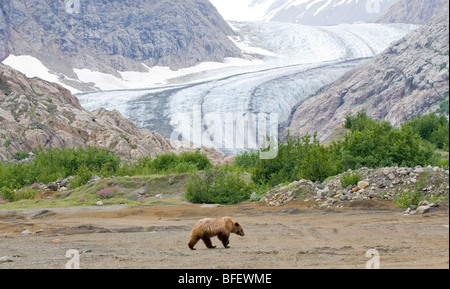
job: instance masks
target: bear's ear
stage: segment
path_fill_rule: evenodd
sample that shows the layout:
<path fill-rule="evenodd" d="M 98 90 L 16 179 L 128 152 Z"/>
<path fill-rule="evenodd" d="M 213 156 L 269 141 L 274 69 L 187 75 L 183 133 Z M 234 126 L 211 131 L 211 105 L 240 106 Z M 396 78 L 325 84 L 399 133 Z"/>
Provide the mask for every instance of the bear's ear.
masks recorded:
<path fill-rule="evenodd" d="M 237 227 L 241 225 L 237 222 L 235 222 L 235 226 Z"/>

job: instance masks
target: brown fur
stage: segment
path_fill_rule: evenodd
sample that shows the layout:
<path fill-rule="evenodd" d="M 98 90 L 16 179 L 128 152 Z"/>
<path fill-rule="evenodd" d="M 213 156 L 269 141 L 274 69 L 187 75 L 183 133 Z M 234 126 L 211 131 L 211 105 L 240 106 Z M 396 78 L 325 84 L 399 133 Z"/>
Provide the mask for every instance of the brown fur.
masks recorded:
<path fill-rule="evenodd" d="M 193 228 L 188 245 L 191 250 L 195 250 L 194 247 L 201 238 L 205 244 L 207 248 L 212 249 L 216 248 L 216 246 L 213 246 L 210 238 L 217 236 L 222 242 L 225 248 L 229 248 L 229 237 L 231 233 L 234 233 L 241 236 L 245 235 L 242 227 L 238 222 L 234 222 L 231 218 L 227 217 L 224 217 L 215 219 L 211 218 L 203 219 L 197 222 L 197 223 Z"/>

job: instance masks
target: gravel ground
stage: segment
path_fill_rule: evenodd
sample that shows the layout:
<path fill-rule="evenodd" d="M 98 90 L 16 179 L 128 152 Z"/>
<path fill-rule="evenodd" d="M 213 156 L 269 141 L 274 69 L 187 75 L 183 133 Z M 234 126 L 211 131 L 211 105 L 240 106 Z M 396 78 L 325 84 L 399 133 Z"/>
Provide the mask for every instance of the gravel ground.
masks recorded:
<path fill-rule="evenodd" d="M 62 269 L 79 261 L 76 265 L 83 269 L 94 268 L 126 268 L 171 269 L 219 268 L 230 269 L 292 269 L 365 268 L 375 255 L 366 255 L 369 250 L 379 254 L 379 268 L 449 268 L 449 209 L 446 203 L 424 215 L 402 215 L 403 211 L 394 207 L 391 202 L 371 201 L 355 203 L 350 207 L 335 209 L 314 209 L 310 203 L 296 201 L 282 207 L 267 207 L 260 203 L 244 203 L 237 205 L 206 208 L 191 204 L 130 208 L 120 206 L 16 211 L 0 211 L 0 259 L 0 269 L 19 268 L 51 268 Z M 202 242 L 197 243 L 197 251 L 190 251 L 187 244 L 192 227 L 200 218 L 228 216 L 241 223 L 246 235 L 242 237 L 235 235 L 230 236 L 230 249 L 224 249 L 217 238 L 211 239 L 217 248 L 213 250 L 207 249 Z M 66 255 L 69 250 L 75 250 L 76 255 Z M 31 234 L 23 234 L 26 229 Z"/>

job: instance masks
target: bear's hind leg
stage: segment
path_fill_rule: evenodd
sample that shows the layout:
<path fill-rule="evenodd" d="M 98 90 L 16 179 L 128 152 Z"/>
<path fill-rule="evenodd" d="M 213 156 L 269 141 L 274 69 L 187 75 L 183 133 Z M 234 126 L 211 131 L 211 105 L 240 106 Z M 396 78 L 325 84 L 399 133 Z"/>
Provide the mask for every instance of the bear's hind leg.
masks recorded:
<path fill-rule="evenodd" d="M 208 237 L 203 237 L 202 239 L 205 244 L 207 248 L 212 249 L 216 248 L 216 246 L 213 246 L 210 238 Z"/>

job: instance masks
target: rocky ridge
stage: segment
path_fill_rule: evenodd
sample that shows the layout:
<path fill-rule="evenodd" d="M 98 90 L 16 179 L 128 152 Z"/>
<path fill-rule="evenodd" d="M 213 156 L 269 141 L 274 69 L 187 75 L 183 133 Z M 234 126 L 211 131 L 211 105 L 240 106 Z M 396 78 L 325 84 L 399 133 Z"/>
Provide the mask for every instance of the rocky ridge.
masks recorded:
<path fill-rule="evenodd" d="M 102 109 L 88 111 L 80 106 L 78 99 L 62 86 L 35 78 L 29 79 L 23 74 L 5 65 L 0 64 L 0 162 L 14 159 L 16 153 L 29 152 L 38 147 L 46 148 L 50 147 L 55 148 L 69 147 L 70 148 L 94 146 L 111 150 L 121 157 L 127 159 L 136 159 L 146 156 L 154 156 L 162 153 L 190 151 L 189 146 L 173 145 L 169 140 L 158 134 L 145 130 L 140 130 L 130 121 L 126 119 L 117 111 L 109 111 Z M 202 148 L 202 152 L 206 153 L 214 161 L 222 162 L 222 154 L 212 149 Z"/>
<path fill-rule="evenodd" d="M 417 116 L 434 112 L 439 109 L 442 103 L 448 101 L 449 91 L 449 14 L 448 9 L 441 16 L 398 41 L 393 43 L 390 47 L 374 59 L 352 70 L 295 109 L 288 127 L 292 135 L 301 135 L 318 133 L 319 139 L 324 142 L 332 140 L 345 120 L 345 116 L 350 112 L 354 113 L 365 109 L 368 115 L 377 120 L 386 120 L 397 126 Z"/>
<path fill-rule="evenodd" d="M 225 57 L 241 57 L 241 52 L 227 36 L 234 35 L 232 30 L 208 0 L 187 0 L 183 1 L 171 0 L 111 1 L 78 0 L 74 1 L 40 0 L 27 1 L 21 0 L 0 1 L 0 62 L 10 54 L 17 55 L 29 55 L 38 59 L 51 70 L 61 75 L 60 80 L 72 86 L 77 86 L 77 75 L 73 72 L 74 68 L 103 72 L 120 77 L 118 71 L 147 71 L 146 67 L 161 66 L 168 66 L 172 69 L 184 68 L 206 61 L 223 61 Z M 82 90 L 86 88 L 80 84 L 78 88 Z"/>
<path fill-rule="evenodd" d="M 448 8 L 449 4 L 449 0 L 401 0 L 395 4 L 388 9 L 384 15 L 377 19 L 376 23 L 403 23 L 422 24 L 426 24 L 434 18 L 438 16 L 443 11 Z"/>
<path fill-rule="evenodd" d="M 340 174 L 327 181 L 314 183 L 312 181 L 304 180 L 296 181 L 288 185 L 280 185 L 267 192 L 261 200 L 268 206 L 282 206 L 294 200 L 306 200 L 313 201 L 315 206 L 324 208 L 335 207 L 350 206 L 352 202 L 364 200 L 385 200 L 392 201 L 399 197 L 404 193 L 411 193 L 419 191 L 422 197 L 433 200 L 440 198 L 448 199 L 449 191 L 449 171 L 438 167 L 424 167 L 418 166 L 414 168 L 391 167 L 376 169 L 361 168 L 361 169 Z M 344 188 L 340 180 L 347 174 L 359 174 L 361 178 L 357 185 L 350 185 Z M 413 211 L 418 208 L 412 208 L 411 211 Z"/>
<path fill-rule="evenodd" d="M 35 148 L 58 147 L 98 146 L 111 150 L 123 157 L 134 158 L 174 150 L 169 141 L 158 134 L 154 134 L 147 131 L 140 131 L 134 124 L 127 120 L 117 111 L 109 111 L 102 109 L 90 112 L 82 108 L 77 99 L 67 90 L 56 84 L 47 82 L 37 78 L 29 79 L 24 75 L 0 63 L 0 161 L 13 159 L 16 152 L 29 152 Z"/>

